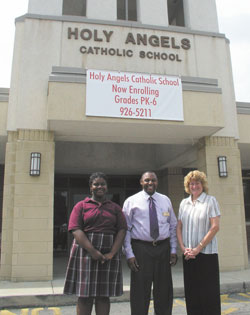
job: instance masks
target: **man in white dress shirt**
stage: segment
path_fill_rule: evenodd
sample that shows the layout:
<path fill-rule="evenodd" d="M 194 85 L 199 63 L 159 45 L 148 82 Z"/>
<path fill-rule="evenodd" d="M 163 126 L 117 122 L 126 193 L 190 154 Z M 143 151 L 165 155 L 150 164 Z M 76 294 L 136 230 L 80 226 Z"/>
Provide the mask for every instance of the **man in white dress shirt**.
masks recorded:
<path fill-rule="evenodd" d="M 124 202 L 123 211 L 127 221 L 128 228 L 124 244 L 124 247 L 128 265 L 131 270 L 131 280 L 130 295 L 131 315 L 147 315 L 150 301 L 152 284 L 153 288 L 154 309 L 156 315 L 172 315 L 173 294 L 173 290 L 171 270 L 171 266 L 175 265 L 177 261 L 176 249 L 177 245 L 176 228 L 177 222 L 170 199 L 165 195 L 156 192 L 158 181 L 156 174 L 150 171 L 146 171 L 142 176 L 140 182 L 143 190 L 129 198 Z M 156 234 L 151 233 L 152 220 L 150 219 L 152 207 L 156 213 L 156 217 L 157 227 L 155 228 Z"/>

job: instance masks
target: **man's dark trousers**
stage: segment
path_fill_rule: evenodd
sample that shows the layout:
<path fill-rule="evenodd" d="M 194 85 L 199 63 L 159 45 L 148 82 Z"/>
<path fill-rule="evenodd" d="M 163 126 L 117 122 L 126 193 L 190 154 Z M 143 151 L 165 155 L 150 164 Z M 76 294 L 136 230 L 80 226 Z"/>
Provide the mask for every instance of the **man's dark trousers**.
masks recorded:
<path fill-rule="evenodd" d="M 132 241 L 132 248 L 139 266 L 139 271 L 135 272 L 131 271 L 130 303 L 131 305 L 131 315 L 147 315 L 149 307 L 151 295 L 151 289 L 153 284 L 153 291 L 154 309 L 156 315 L 172 315 L 173 297 L 173 290 L 171 269 L 170 262 L 170 245 L 169 238 L 156 246 L 149 242 L 137 241 L 138 240 Z"/>

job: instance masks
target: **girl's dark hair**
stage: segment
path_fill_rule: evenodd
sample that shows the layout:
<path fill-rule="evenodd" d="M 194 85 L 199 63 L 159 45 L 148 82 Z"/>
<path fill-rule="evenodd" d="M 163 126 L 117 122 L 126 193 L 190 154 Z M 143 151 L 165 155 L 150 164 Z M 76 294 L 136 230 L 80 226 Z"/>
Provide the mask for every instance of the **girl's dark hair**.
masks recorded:
<path fill-rule="evenodd" d="M 89 186 L 91 186 L 93 182 L 96 178 L 103 178 L 106 182 L 107 184 L 107 178 L 106 174 L 105 174 L 101 172 L 94 172 L 96 173 L 92 173 L 90 176 L 89 181 Z"/>

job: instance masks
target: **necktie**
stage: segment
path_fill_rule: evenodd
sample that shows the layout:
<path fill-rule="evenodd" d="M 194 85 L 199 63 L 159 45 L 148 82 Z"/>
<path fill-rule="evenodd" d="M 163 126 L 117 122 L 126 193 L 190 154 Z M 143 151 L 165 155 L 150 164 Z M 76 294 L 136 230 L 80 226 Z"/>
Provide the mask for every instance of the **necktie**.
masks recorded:
<path fill-rule="evenodd" d="M 159 229 L 157 215 L 154 200 L 151 196 L 149 199 L 149 210 L 150 228 L 150 233 L 151 237 L 155 240 L 158 238 L 159 234 Z"/>

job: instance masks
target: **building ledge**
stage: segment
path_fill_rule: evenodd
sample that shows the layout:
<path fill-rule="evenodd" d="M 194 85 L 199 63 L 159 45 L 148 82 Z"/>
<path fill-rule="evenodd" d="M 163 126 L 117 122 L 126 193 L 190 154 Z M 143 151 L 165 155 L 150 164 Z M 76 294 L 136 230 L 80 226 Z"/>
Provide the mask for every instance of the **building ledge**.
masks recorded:
<path fill-rule="evenodd" d="M 8 102 L 9 98 L 9 88 L 0 88 L 0 102 Z"/>
<path fill-rule="evenodd" d="M 250 115 L 250 103 L 246 102 L 236 102 L 237 112 L 239 114 L 245 114 Z"/>

